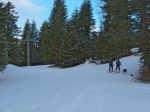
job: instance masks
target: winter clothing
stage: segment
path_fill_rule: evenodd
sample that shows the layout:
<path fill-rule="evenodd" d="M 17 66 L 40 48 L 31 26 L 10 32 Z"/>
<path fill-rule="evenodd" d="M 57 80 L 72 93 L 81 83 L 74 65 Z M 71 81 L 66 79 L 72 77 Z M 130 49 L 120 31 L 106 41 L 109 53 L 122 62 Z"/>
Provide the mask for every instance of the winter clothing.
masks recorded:
<path fill-rule="evenodd" d="M 120 69 L 121 63 L 119 59 L 117 59 L 116 64 L 116 73 L 118 69 L 120 73 Z"/>
<path fill-rule="evenodd" d="M 113 63 L 112 59 L 109 63 L 109 72 L 113 72 L 113 65 L 114 67 Z"/>

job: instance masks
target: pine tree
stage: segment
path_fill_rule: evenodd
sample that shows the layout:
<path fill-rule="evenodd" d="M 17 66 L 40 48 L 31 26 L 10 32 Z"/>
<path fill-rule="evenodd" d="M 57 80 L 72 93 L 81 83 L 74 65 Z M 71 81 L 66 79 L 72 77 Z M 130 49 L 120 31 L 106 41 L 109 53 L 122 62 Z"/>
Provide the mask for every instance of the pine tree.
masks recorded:
<path fill-rule="evenodd" d="M 2 45 L 0 45 L 0 53 L 1 51 L 0 55 L 1 59 L 0 60 L 0 71 L 2 71 L 5 67 L 6 66 L 5 59 L 5 54 L 4 49 Z M 2 38 L 1 35 L 0 38 Z"/>
<path fill-rule="evenodd" d="M 27 20 L 24 27 L 22 37 L 21 45 L 22 49 L 22 53 L 23 61 L 22 65 L 27 65 L 27 38 L 31 37 L 30 36 L 30 32 L 31 24 L 30 25 L 29 20 Z"/>
<path fill-rule="evenodd" d="M 140 51 L 142 54 L 141 61 L 142 59 L 143 65 L 143 73 L 141 73 L 145 75 L 142 75 L 142 80 L 147 81 L 149 81 L 150 79 L 149 70 L 150 72 L 150 4 L 149 0 L 131 0 L 130 2 L 131 6 L 132 22 L 132 26 L 133 30 L 136 34 L 137 37 L 139 41 L 138 45 L 139 44 Z"/>
<path fill-rule="evenodd" d="M 81 6 L 79 14 L 79 18 L 80 28 L 79 27 L 80 31 L 80 33 L 79 31 L 81 38 L 82 36 L 82 47 L 83 45 L 82 51 L 83 49 L 82 54 L 83 52 L 82 57 L 85 59 L 90 57 L 89 50 L 90 52 L 90 48 L 89 44 L 90 46 L 91 36 L 91 30 L 94 26 L 95 24 L 95 20 L 93 19 L 93 15 L 91 1 L 89 0 L 84 0 L 83 4 Z"/>
<path fill-rule="evenodd" d="M 40 45 L 40 53 L 41 51 L 40 57 L 42 58 L 41 62 L 43 62 L 45 64 L 49 64 L 53 61 L 49 60 L 49 49 L 50 45 L 49 32 L 50 31 L 49 24 L 46 20 L 42 25 L 42 28 L 41 26 L 39 37 L 40 35 L 39 39 L 40 37 L 39 41 L 40 39 L 39 47 Z M 51 60 L 51 57 L 50 58 Z"/>
<path fill-rule="evenodd" d="M 30 34 L 30 38 L 29 36 L 30 40 L 30 55 L 31 65 L 35 65 L 39 63 L 40 63 L 40 60 L 39 57 L 40 59 L 39 55 L 41 54 L 38 53 L 39 41 L 39 35 L 36 25 L 37 24 L 33 21 L 31 25 Z"/>
<path fill-rule="evenodd" d="M 20 52 L 16 49 L 15 44 L 16 44 L 15 41 L 15 36 L 18 36 L 19 32 L 19 29 L 17 25 L 18 16 L 15 15 L 18 13 L 16 13 L 14 5 L 10 2 L 8 2 L 5 4 L 4 5 L 1 1 L 0 6 L 0 17 L 1 21 L 3 21 L 0 25 L 1 26 L 0 30 L 2 39 L 0 40 L 2 41 L 1 46 L 3 46 L 2 53 L 2 54 L 4 53 L 5 54 L 5 58 L 3 58 L 5 63 L 4 65 L 5 65 L 9 62 L 10 63 L 15 62 L 16 59 L 20 59 L 17 57 L 15 57 L 14 52 L 17 53 L 18 53 Z M 15 47 L 15 49 L 11 49 L 13 48 Z"/>
<path fill-rule="evenodd" d="M 82 39 L 79 32 L 80 32 L 79 17 L 79 13 L 78 9 L 76 9 L 73 14 L 71 18 L 67 23 L 66 31 L 68 31 L 65 34 L 65 36 L 63 40 L 63 44 L 62 59 L 63 59 L 62 62 L 62 66 L 65 67 L 71 67 L 79 64 L 82 63 L 83 60 L 82 55 Z"/>
<path fill-rule="evenodd" d="M 145 72 L 149 70 L 147 69 L 150 69 L 150 38 L 149 34 L 150 28 L 149 30 L 150 26 L 150 23 L 149 25 L 150 19 L 150 2 L 147 0 L 139 0 L 138 3 L 140 7 L 139 6 L 140 18 L 141 18 L 140 21 L 141 19 L 140 24 L 140 45 L 141 45 L 140 47 L 143 54 L 144 64 L 144 70 Z"/>
<path fill-rule="evenodd" d="M 11 63 L 14 62 L 18 59 L 20 58 L 13 56 L 15 55 L 14 52 L 17 53 L 19 53 L 19 51 L 16 51 L 19 49 L 11 49 L 13 48 L 18 45 L 14 45 L 18 43 L 15 43 L 15 37 L 19 35 L 19 31 L 20 32 L 18 27 L 17 25 L 17 21 L 19 17 L 15 15 L 18 13 L 16 13 L 14 5 L 10 2 L 6 3 L 6 4 L 4 8 L 4 10 L 6 18 L 3 22 L 4 22 L 5 26 L 3 28 L 4 32 L 5 30 L 4 37 L 5 37 L 7 42 L 8 42 L 6 48 L 7 46 L 7 50 L 10 64 Z"/>
<path fill-rule="evenodd" d="M 104 0 L 103 1 L 105 5 L 102 7 L 104 14 L 104 24 L 103 31 L 101 36 L 103 37 L 102 41 L 104 46 L 100 46 L 100 44 L 96 47 L 99 48 L 98 53 L 97 51 L 98 56 L 101 54 L 105 55 L 100 57 L 107 58 L 114 58 L 122 56 L 122 54 L 126 54 L 126 51 L 128 54 L 128 50 L 130 47 L 130 45 L 128 41 L 129 41 L 131 36 L 130 27 L 129 6 L 128 8 L 129 2 L 128 0 L 119 0 L 121 1 L 116 0 L 112 1 Z"/>
<path fill-rule="evenodd" d="M 133 38 L 132 38 L 134 42 L 133 45 L 134 43 L 136 47 L 140 47 L 140 42 L 139 44 L 140 40 L 139 41 L 140 37 L 139 39 L 140 35 L 140 20 L 141 18 L 139 8 L 140 8 L 138 4 L 138 0 L 132 0 L 130 1 L 129 2 L 129 15 L 131 19 L 130 20 L 130 26 L 131 26 L 130 30 L 132 33 L 132 37 L 135 37 Z"/>
<path fill-rule="evenodd" d="M 27 65 L 27 41 L 29 38 L 29 44 L 30 42 L 29 46 L 29 50 L 30 56 L 29 55 L 30 61 L 30 65 L 36 65 L 41 63 L 40 54 L 40 47 L 39 49 L 40 45 L 40 42 L 39 33 L 37 29 L 36 24 L 34 21 L 31 23 L 30 24 L 29 20 L 27 20 L 24 27 L 22 38 L 21 47 L 22 45 L 23 57 L 23 65 Z"/>
<path fill-rule="evenodd" d="M 11 48 L 8 48 L 11 50 L 9 51 L 11 54 L 11 58 L 10 63 L 15 65 L 20 66 L 21 65 L 23 61 L 22 54 L 21 44 L 21 40 L 17 38 L 13 38 L 13 42 L 9 43 L 11 44 Z"/>
<path fill-rule="evenodd" d="M 7 60 L 5 56 L 5 47 L 3 41 L 3 37 L 1 33 L 0 35 L 0 58 L 1 56 L 0 61 L 0 71 L 2 71 L 5 67 L 7 65 L 7 61 L 5 60 Z"/>
<path fill-rule="evenodd" d="M 4 25 L 3 22 L 0 22 L 0 58 L 1 56 L 0 61 L 0 71 L 2 71 L 5 67 L 7 63 L 7 60 L 5 54 L 6 52 L 5 49 L 6 51 L 5 46 L 3 35 L 3 29 L 2 29 Z M 0 21 L 3 21 L 4 17 L 5 19 L 3 8 L 4 10 L 4 3 L 2 2 L 0 2 Z"/>
<path fill-rule="evenodd" d="M 55 0 L 54 5 L 52 10 L 51 15 L 49 19 L 50 27 L 49 25 L 50 29 L 49 36 L 50 36 L 49 49 L 49 60 L 50 60 L 57 65 L 61 65 L 62 60 L 64 59 L 62 59 L 63 43 L 64 45 L 63 40 L 64 36 L 66 32 L 67 15 L 67 9 L 65 3 L 65 1 L 63 0 Z"/>

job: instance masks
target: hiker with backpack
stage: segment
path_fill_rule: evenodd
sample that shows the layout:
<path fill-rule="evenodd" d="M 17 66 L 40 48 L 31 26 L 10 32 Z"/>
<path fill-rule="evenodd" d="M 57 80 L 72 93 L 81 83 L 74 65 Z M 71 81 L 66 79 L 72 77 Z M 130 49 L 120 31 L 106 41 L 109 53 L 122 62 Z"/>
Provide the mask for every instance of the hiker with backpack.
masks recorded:
<path fill-rule="evenodd" d="M 121 63 L 119 59 L 119 57 L 116 62 L 116 71 L 115 71 L 116 73 L 118 69 L 120 73 L 120 69 Z"/>

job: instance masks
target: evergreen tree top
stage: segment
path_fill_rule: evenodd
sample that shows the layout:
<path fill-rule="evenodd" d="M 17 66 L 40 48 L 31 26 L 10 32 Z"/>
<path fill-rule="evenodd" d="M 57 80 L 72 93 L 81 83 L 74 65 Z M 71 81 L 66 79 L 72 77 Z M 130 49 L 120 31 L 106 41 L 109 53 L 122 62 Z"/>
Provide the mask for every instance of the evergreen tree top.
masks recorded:
<path fill-rule="evenodd" d="M 61 23 L 66 23 L 68 15 L 67 8 L 66 3 L 65 5 L 65 0 L 55 0 L 54 3 L 53 7 L 51 11 L 51 13 L 49 19 L 50 26 L 52 26 L 52 24 L 56 23 L 60 24 Z"/>

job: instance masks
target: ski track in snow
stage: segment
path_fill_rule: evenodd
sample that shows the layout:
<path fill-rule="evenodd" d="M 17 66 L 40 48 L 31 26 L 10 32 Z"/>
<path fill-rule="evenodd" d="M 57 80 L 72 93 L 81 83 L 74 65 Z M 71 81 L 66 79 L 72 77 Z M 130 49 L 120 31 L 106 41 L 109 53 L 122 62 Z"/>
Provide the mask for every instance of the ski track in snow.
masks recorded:
<path fill-rule="evenodd" d="M 18 67 L 11 65 L 9 65 L 4 73 L 0 73 L 0 112 L 149 112 L 150 108 L 149 106 L 150 102 L 150 85 L 141 83 L 133 82 L 133 80 L 138 72 L 140 65 L 138 61 L 140 57 L 131 56 L 126 58 L 121 59 L 122 64 L 122 68 L 128 68 L 128 74 L 124 75 L 121 73 L 108 73 L 108 64 L 100 65 L 90 64 L 86 63 L 76 67 L 66 69 L 52 68 L 48 68 L 48 66 L 22 67 Z M 134 74 L 134 77 L 131 77 L 130 74 Z"/>

